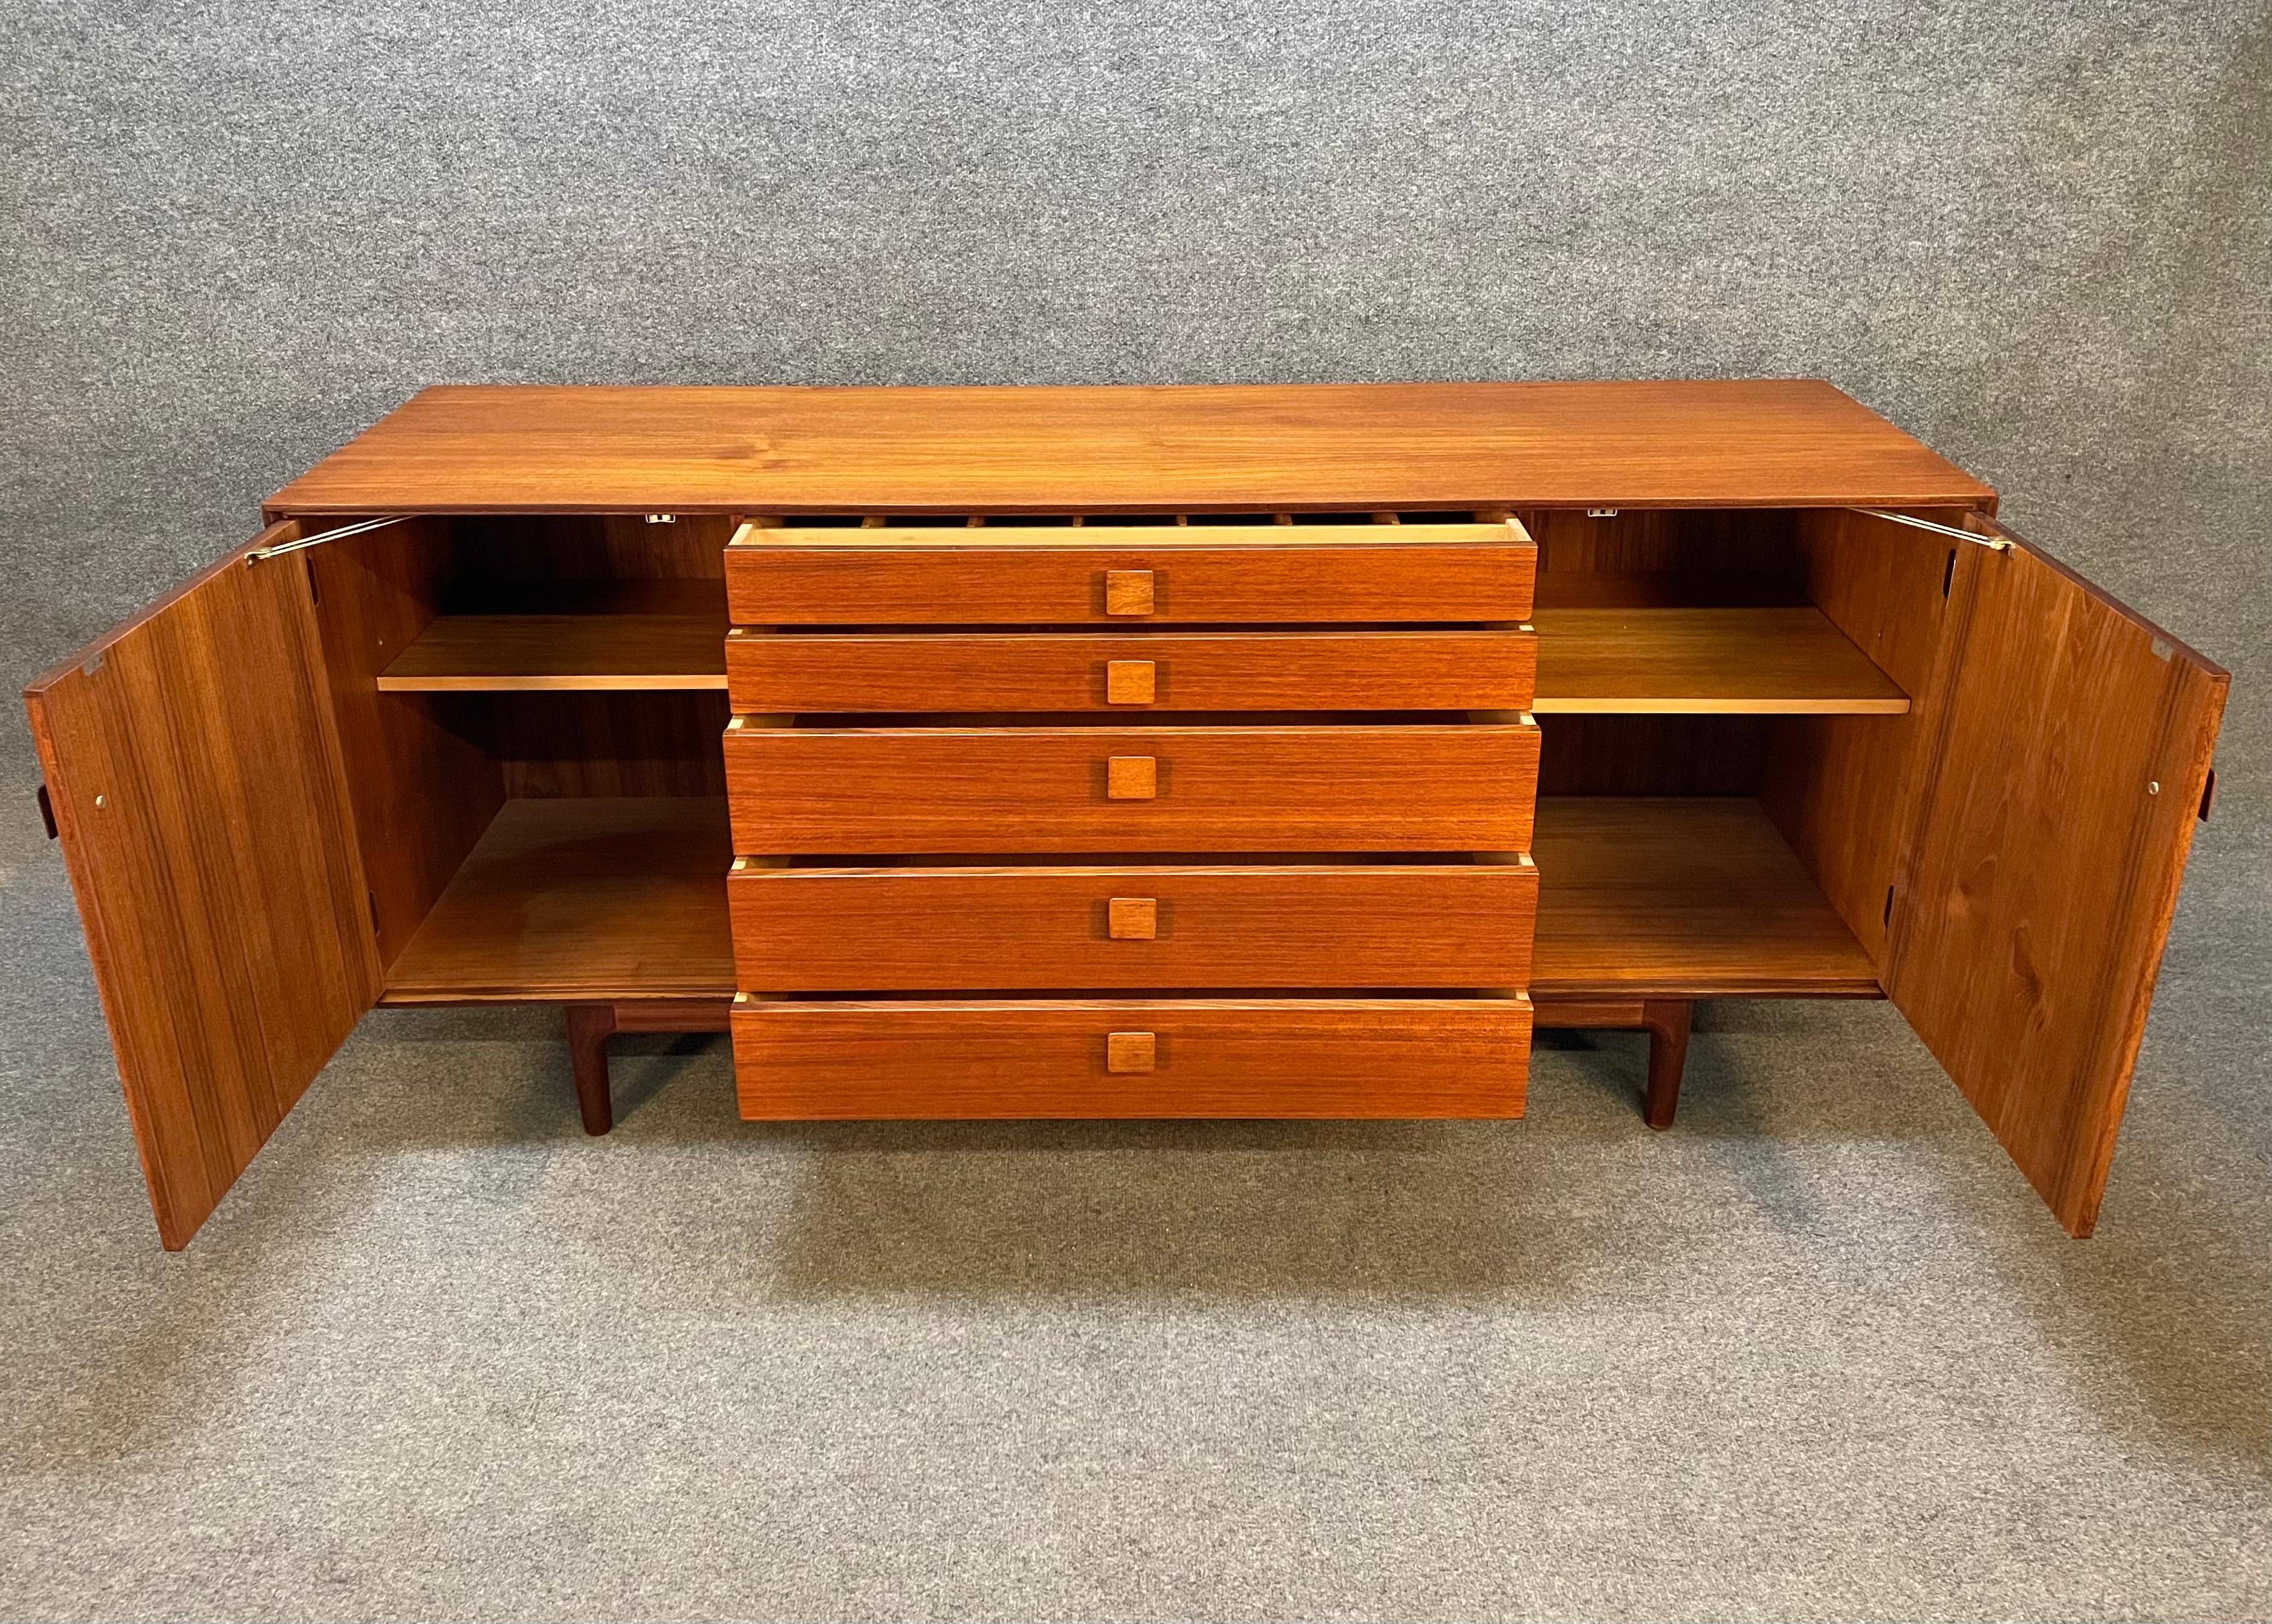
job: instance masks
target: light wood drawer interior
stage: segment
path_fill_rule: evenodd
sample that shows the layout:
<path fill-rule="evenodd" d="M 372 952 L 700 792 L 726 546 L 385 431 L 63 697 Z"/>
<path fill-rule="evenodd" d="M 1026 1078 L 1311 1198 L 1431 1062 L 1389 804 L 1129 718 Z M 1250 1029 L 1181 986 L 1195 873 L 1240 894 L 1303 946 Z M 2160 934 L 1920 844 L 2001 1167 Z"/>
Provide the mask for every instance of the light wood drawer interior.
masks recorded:
<path fill-rule="evenodd" d="M 754 855 L 825 853 L 1521 851 L 1528 844 L 1538 754 L 1538 730 L 1529 719 L 1485 724 L 1296 723 L 1252 727 L 1185 726 L 813 727 L 766 725 L 736 717 L 724 739 L 727 782 L 738 853 Z"/>
<path fill-rule="evenodd" d="M 1101 999 L 935 1001 L 758 1000 L 744 995 L 731 1015 L 740 1112 L 747 1120 L 998 1118 L 1508 1118 L 1522 1114 L 1532 1011 L 1525 998 Z"/>
<path fill-rule="evenodd" d="M 903 861 L 876 867 L 795 866 L 739 859 L 728 883 L 739 986 L 749 990 L 851 992 L 1143 987 L 1519 987 L 1528 983 L 1539 876 L 1528 860 L 1476 861 L 1463 857 L 1435 862 L 1083 866 L 994 861 L 983 866 Z"/>

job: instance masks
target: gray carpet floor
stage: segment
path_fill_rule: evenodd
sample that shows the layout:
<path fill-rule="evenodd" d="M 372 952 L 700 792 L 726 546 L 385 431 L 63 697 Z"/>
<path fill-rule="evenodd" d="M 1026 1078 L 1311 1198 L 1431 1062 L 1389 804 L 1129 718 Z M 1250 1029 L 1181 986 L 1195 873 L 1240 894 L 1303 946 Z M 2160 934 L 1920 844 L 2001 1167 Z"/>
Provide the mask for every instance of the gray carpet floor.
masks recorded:
<path fill-rule="evenodd" d="M 2243 819 L 2203 836 L 2097 1240 L 2068 1240 L 1887 1005 L 1718 1005 L 1696 1039 L 1680 1126 L 1652 1136 L 1635 1114 L 1640 1040 L 1612 1033 L 1549 1041 L 1520 1124 L 744 1126 L 735 1118 L 729 1058 L 717 1039 L 624 1040 L 613 1137 L 579 1133 L 555 1025 L 530 1013 L 383 1012 L 368 1018 L 186 1254 L 157 1248 L 60 862 L 26 818 L 6 822 L 0 1056 L 11 1108 L 0 1121 L 0 1614 L 11 1618 L 1473 1619 L 1510 1617 L 2246 1617 L 2272 1610 L 2272 1192 L 2267 1176 L 2264 860 Z"/>

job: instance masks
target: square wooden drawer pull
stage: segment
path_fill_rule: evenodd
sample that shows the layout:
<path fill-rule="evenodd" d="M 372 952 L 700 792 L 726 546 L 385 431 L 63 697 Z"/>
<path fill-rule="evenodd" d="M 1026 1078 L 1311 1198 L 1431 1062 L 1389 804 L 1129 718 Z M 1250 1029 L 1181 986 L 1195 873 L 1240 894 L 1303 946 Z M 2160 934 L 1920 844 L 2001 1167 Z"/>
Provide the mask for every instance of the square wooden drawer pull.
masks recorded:
<path fill-rule="evenodd" d="M 1108 903 L 1109 937 L 1117 940 L 1155 940 L 1157 935 L 1158 903 L 1154 898 L 1111 898 Z"/>
<path fill-rule="evenodd" d="M 1148 704 L 1155 701 L 1156 677 L 1155 662 L 1149 660 L 1110 660 L 1106 663 L 1106 696 L 1109 703 L 1116 704 Z"/>
<path fill-rule="evenodd" d="M 1107 1071 L 1114 1074 L 1148 1073 L 1155 1070 L 1156 1050 L 1155 1034 L 1148 1032 L 1117 1032 L 1107 1034 Z"/>
<path fill-rule="evenodd" d="M 1154 574 L 1151 570 L 1105 570 L 1104 575 L 1104 606 L 1107 615 L 1149 615 L 1155 609 Z"/>
<path fill-rule="evenodd" d="M 1151 800 L 1157 796 L 1157 758 L 1147 756 L 1117 756 L 1108 757 L 1107 798 L 1117 801 Z"/>

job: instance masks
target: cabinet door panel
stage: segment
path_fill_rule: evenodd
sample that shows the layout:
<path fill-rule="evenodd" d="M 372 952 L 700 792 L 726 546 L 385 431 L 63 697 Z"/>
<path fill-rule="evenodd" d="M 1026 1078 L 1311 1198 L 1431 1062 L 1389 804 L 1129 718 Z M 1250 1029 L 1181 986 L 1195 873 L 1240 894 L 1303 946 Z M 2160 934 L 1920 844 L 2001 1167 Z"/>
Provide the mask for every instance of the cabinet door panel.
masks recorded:
<path fill-rule="evenodd" d="M 376 996 L 379 970 L 330 719 L 303 558 L 249 563 L 240 552 L 31 686 L 26 698 L 162 1241 L 170 1250 L 184 1245 Z M 255 547 L 295 534 L 288 524 L 266 532 Z"/>
<path fill-rule="evenodd" d="M 2228 674 L 2017 538 L 2007 551 L 1962 546 L 1952 578 L 1951 625 L 1928 740 L 1923 793 L 1892 905 L 1886 983 L 1889 995 L 2071 1233 L 2089 1234 L 2098 1207 L 2229 682 Z"/>

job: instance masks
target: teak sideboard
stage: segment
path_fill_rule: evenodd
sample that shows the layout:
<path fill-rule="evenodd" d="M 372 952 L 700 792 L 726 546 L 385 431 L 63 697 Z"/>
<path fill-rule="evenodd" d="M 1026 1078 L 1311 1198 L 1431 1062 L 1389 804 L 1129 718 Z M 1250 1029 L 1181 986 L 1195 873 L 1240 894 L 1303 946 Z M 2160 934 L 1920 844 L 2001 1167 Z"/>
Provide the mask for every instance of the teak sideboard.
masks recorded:
<path fill-rule="evenodd" d="M 1719 996 L 1890 997 L 2069 1232 L 2093 1226 L 2194 821 L 2206 814 L 2227 674 L 2002 527 L 1993 491 L 1826 384 L 1805 381 L 998 389 L 440 388 L 425 391 L 273 497 L 251 542 L 32 685 L 27 703 L 163 1244 L 183 1246 L 359 1018 L 375 1004 L 560 1003 L 586 1128 L 610 1126 L 604 1044 L 614 1031 L 729 1030 L 746 1118 L 1519 1117 L 1533 1024 L 1646 1029 L 1648 1121 L 1671 1122 L 1693 1002 Z"/>

